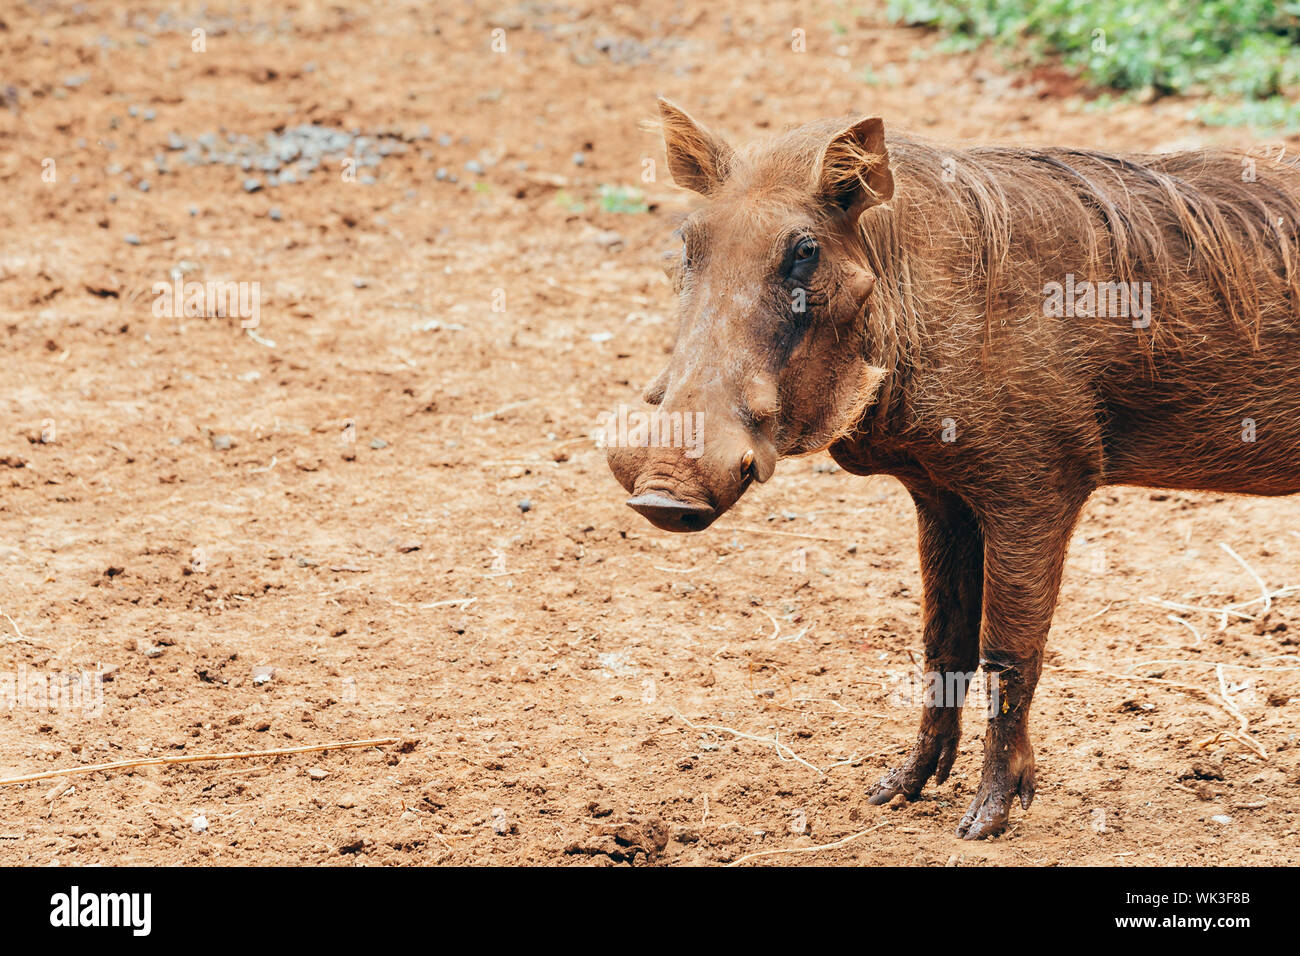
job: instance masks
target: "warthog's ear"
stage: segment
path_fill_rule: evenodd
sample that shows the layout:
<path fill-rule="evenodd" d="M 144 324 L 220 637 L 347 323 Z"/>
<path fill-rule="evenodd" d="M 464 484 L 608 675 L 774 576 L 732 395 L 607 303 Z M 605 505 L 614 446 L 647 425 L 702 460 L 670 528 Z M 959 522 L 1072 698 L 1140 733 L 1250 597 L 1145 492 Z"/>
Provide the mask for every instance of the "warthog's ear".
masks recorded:
<path fill-rule="evenodd" d="M 733 152 L 723 140 L 698 123 L 685 112 L 664 98 L 659 98 L 658 103 L 670 172 L 678 185 L 704 195 L 708 194 L 722 183 L 726 176 Z"/>
<path fill-rule="evenodd" d="M 884 139 L 883 121 L 877 117 L 868 117 L 834 135 L 823 150 L 818 163 L 818 191 L 827 201 L 852 214 L 859 213 L 872 205 L 887 201 L 892 197 L 894 186 Z"/>

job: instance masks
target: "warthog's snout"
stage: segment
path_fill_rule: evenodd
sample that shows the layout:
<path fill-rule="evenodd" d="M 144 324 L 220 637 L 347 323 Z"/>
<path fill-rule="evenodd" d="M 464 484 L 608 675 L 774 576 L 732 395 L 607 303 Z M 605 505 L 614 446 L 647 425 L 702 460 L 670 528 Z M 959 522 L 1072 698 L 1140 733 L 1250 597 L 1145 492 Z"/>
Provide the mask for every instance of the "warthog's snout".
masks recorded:
<path fill-rule="evenodd" d="M 676 532 L 702 531 L 733 506 L 753 481 L 766 481 L 774 472 L 778 454 L 770 439 L 736 423 L 710 429 L 708 437 L 693 449 L 667 444 L 612 442 L 606 450 L 609 467 L 622 486 L 633 496 L 626 503 L 659 529 Z M 667 415 L 657 410 L 649 415 L 651 435 Z"/>
<path fill-rule="evenodd" d="M 668 497 L 660 493 L 651 492 L 630 498 L 626 503 L 660 529 L 677 532 L 698 531 L 709 526 L 717 514 L 714 508 L 709 505 L 685 502 Z"/>

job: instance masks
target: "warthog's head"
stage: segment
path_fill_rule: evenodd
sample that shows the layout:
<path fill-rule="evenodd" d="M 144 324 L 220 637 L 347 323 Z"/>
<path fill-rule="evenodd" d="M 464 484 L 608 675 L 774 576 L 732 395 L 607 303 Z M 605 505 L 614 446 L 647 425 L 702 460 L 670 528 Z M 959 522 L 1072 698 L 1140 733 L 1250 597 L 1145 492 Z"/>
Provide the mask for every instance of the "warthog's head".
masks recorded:
<path fill-rule="evenodd" d="M 853 124 L 806 127 L 766 145 L 737 152 L 668 101 L 658 101 L 673 180 L 708 200 L 680 226 L 681 248 L 668 270 L 678 296 L 680 324 L 669 366 L 645 389 L 644 400 L 657 407 L 632 427 L 605 431 L 610 469 L 633 497 L 627 503 L 658 527 L 674 531 L 700 531 L 733 505 L 753 481 L 767 481 L 780 458 L 819 451 L 855 426 L 885 373 L 866 360 L 866 311 L 876 280 L 857 220 L 866 209 L 892 197 L 893 185 L 880 118 L 867 118 Z"/>

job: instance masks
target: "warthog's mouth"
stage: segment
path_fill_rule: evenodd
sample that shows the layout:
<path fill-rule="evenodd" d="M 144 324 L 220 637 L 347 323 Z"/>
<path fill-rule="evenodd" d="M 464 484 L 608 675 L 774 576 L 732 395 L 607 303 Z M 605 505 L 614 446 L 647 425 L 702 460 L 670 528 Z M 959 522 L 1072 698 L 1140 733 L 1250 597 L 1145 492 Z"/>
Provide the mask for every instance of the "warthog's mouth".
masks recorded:
<path fill-rule="evenodd" d="M 627 505 L 632 508 L 661 530 L 683 533 L 701 531 L 707 528 L 732 505 L 720 509 L 705 495 L 680 496 L 665 489 L 650 486 L 639 490 L 638 494 L 626 501 Z M 753 474 L 746 474 L 732 502 L 741 496 L 753 481 Z"/>
<path fill-rule="evenodd" d="M 628 499 L 627 504 L 657 527 L 663 530 L 678 532 L 700 531 L 708 527 L 718 515 L 716 509 L 709 505 L 680 501 L 658 492 L 651 492 Z"/>

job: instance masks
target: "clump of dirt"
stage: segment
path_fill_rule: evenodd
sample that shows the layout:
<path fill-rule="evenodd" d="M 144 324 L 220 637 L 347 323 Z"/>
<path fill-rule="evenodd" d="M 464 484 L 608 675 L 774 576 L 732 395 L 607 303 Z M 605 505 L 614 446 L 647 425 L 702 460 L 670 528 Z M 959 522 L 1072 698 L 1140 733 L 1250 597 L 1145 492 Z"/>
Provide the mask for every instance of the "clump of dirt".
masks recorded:
<path fill-rule="evenodd" d="M 566 846 L 564 853 L 571 856 L 605 857 L 616 863 L 655 862 L 667 846 L 670 838 L 669 827 L 659 818 L 642 818 L 634 817 L 624 821 L 597 824 L 587 836 Z"/>

